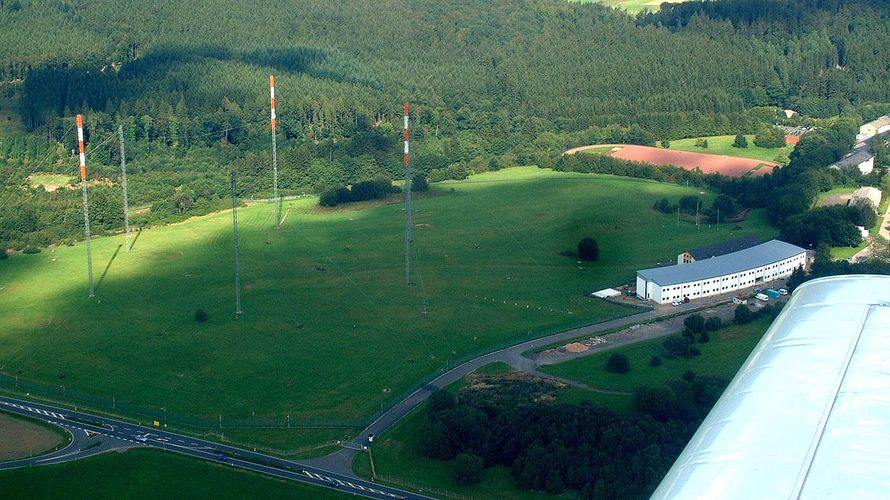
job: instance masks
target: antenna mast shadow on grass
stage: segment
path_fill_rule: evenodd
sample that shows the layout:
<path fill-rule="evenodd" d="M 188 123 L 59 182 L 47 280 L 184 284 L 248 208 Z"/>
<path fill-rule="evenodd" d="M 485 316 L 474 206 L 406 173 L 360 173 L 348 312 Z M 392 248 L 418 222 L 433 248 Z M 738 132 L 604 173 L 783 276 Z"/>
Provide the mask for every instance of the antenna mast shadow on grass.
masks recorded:
<path fill-rule="evenodd" d="M 233 229 L 234 262 L 235 284 L 235 302 L 236 308 L 235 312 L 236 318 L 240 318 L 242 313 L 241 304 L 240 265 L 240 244 L 238 231 L 237 208 L 237 173 L 234 169 L 231 174 L 232 201 Z"/>
<path fill-rule="evenodd" d="M 115 251 L 100 277 L 96 285 L 96 289 L 100 288 L 113 262 L 118 255 L 123 245 L 118 245 Z"/>
<path fill-rule="evenodd" d="M 137 232 L 136 236 L 135 236 L 130 244 L 129 249 L 130 251 L 135 246 L 136 240 L 137 242 L 142 233 L 143 229 L 141 227 Z"/>

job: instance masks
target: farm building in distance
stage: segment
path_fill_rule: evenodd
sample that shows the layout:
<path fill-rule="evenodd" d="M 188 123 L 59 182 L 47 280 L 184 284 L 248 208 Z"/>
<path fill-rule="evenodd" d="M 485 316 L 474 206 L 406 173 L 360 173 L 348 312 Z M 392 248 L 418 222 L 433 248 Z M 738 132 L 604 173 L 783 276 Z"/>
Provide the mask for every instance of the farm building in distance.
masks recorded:
<path fill-rule="evenodd" d="M 890 131 L 890 117 L 884 115 L 875 120 L 862 125 L 856 140 L 864 140 L 870 138 L 888 131 Z"/>
<path fill-rule="evenodd" d="M 874 155 L 867 150 L 867 148 L 860 148 L 837 162 L 831 165 L 830 168 L 839 169 L 854 166 L 858 168 L 863 175 L 868 175 L 874 170 Z"/>
<path fill-rule="evenodd" d="M 777 240 L 773 240 L 728 254 L 689 263 L 642 270 L 637 272 L 636 287 L 638 297 L 661 304 L 722 294 L 768 282 L 790 275 L 795 269 L 806 265 L 807 258 L 805 249 Z"/>
<path fill-rule="evenodd" d="M 748 235 L 746 236 L 713 244 L 695 248 L 678 255 L 677 264 L 684 264 L 711 258 L 735 252 L 758 245 L 761 239 L 754 235 Z"/>

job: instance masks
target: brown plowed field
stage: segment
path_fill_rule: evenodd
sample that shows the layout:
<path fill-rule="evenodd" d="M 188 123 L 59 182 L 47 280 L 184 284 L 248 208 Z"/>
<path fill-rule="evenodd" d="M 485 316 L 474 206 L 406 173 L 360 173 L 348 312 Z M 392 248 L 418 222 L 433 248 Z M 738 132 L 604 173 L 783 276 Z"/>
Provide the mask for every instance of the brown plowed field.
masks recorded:
<path fill-rule="evenodd" d="M 689 170 L 699 169 L 705 173 L 719 173 L 723 175 L 734 177 L 741 177 L 747 175 L 761 176 L 771 172 L 773 167 L 781 167 L 777 163 L 751 159 L 701 153 L 681 151 L 645 146 L 621 144 L 606 144 L 580 147 L 568 150 L 565 154 L 571 154 L 591 150 L 607 154 L 616 158 L 662 166 L 670 165 Z M 603 148 L 610 148 L 607 152 Z"/>

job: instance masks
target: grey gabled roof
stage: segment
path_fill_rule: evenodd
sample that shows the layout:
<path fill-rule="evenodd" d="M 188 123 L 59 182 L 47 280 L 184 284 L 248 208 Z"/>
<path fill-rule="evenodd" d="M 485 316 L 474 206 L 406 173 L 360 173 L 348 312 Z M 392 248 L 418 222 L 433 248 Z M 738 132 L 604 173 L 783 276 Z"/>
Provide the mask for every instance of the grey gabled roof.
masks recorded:
<path fill-rule="evenodd" d="M 638 271 L 637 275 L 648 281 L 664 286 L 713 278 L 775 263 L 806 252 L 803 248 L 778 240 L 771 240 L 764 243 L 736 252 L 712 258 L 685 264 L 646 269 Z"/>
<path fill-rule="evenodd" d="M 845 157 L 832 165 L 841 168 L 849 166 L 856 166 L 870 159 L 873 155 L 865 148 L 860 148 L 850 155 Z"/>
<path fill-rule="evenodd" d="M 688 251 L 689 254 L 693 256 L 695 260 L 701 260 L 727 254 L 749 248 L 760 243 L 760 239 L 755 235 L 748 235 L 742 237 L 696 248 Z"/>

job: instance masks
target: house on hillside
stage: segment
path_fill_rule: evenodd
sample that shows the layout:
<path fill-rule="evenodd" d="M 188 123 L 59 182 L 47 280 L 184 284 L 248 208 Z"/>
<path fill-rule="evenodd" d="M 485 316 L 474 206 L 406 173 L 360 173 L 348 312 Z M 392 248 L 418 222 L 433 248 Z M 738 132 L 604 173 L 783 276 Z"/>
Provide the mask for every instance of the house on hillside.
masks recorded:
<path fill-rule="evenodd" d="M 775 239 L 761 244 L 735 252 L 685 264 L 681 264 L 641 270 L 637 272 L 636 289 L 637 296 L 644 300 L 651 300 L 659 304 L 665 304 L 727 293 L 773 281 L 790 275 L 796 269 L 807 265 L 807 250 Z"/>
<path fill-rule="evenodd" d="M 760 241 L 758 237 L 754 235 L 748 235 L 742 237 L 696 248 L 686 251 L 678 255 L 677 262 L 678 265 L 686 264 L 719 256 L 738 251 L 758 245 Z"/>
<path fill-rule="evenodd" d="M 868 186 L 866 187 L 861 187 L 854 192 L 850 201 L 849 202 L 850 205 L 857 205 L 861 203 L 869 203 L 876 211 L 880 204 L 882 197 L 881 191 L 873 187 Z"/>
<path fill-rule="evenodd" d="M 860 172 L 864 175 L 870 174 L 874 169 L 874 155 L 865 147 L 856 150 L 830 166 L 830 168 L 841 169 L 853 166 L 857 167 Z"/>
<path fill-rule="evenodd" d="M 860 128 L 859 134 L 857 137 L 858 140 L 862 140 L 890 131 L 890 117 L 885 115 L 863 125 Z"/>

